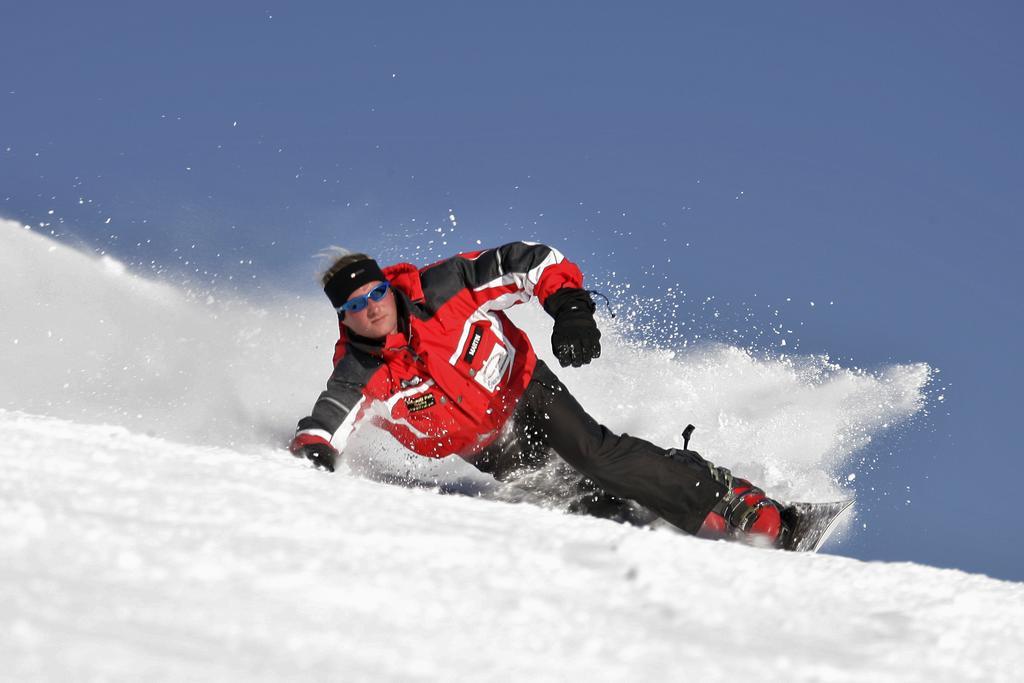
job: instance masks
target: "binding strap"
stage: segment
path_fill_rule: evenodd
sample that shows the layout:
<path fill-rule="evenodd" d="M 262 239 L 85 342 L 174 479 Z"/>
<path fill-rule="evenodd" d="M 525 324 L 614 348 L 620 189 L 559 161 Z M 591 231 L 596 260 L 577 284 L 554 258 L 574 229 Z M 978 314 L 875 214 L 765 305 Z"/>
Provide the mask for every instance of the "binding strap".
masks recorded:
<path fill-rule="evenodd" d="M 748 489 L 740 494 L 735 493 L 733 487 L 734 479 L 729 470 L 723 467 L 715 467 L 709 464 L 712 475 L 716 480 L 728 487 L 728 492 L 718 502 L 711 511 L 720 515 L 727 521 L 729 525 L 743 532 L 747 531 L 758 517 L 760 509 L 774 504 L 764 493 L 761 489 L 748 483 Z M 752 505 L 743 500 L 748 496 L 758 494 L 764 496 L 761 500 Z"/>

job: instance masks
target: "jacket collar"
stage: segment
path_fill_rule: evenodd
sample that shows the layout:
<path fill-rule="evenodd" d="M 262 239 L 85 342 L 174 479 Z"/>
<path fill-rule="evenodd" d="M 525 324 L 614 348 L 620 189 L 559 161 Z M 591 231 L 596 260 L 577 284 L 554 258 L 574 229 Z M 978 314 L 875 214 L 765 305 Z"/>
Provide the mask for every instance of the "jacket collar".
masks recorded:
<path fill-rule="evenodd" d="M 405 293 L 410 301 L 420 304 L 424 301 L 424 296 L 419 271 L 414 265 L 406 263 L 398 263 L 384 268 L 383 272 L 395 289 L 399 290 Z"/>

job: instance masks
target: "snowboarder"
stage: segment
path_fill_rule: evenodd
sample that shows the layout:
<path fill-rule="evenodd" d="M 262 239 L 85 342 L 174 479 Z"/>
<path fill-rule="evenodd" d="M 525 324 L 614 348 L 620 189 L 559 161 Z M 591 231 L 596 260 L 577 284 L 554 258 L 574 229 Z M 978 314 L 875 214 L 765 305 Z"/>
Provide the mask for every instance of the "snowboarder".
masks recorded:
<path fill-rule="evenodd" d="M 390 433 L 407 448 L 419 455 L 436 458 L 457 455 L 503 482 L 513 480 L 544 465 L 554 453 L 583 476 L 592 501 L 633 500 L 688 533 L 781 546 L 787 530 L 781 506 L 748 481 L 737 478 L 688 449 L 666 449 L 627 434 L 617 435 L 591 417 L 544 362 L 537 358 L 528 337 L 509 320 L 502 310 L 535 298 L 553 319 L 552 348 L 562 367 L 579 367 L 600 357 L 600 333 L 594 319 L 595 306 L 578 267 L 551 246 L 516 241 L 494 249 L 460 254 L 423 268 L 404 263 L 382 268 L 367 254 L 346 253 L 335 259 L 320 278 L 338 317 L 340 336 L 335 348 L 333 372 L 309 415 L 300 421 L 289 450 L 330 472 L 353 429 L 367 418 Z"/>

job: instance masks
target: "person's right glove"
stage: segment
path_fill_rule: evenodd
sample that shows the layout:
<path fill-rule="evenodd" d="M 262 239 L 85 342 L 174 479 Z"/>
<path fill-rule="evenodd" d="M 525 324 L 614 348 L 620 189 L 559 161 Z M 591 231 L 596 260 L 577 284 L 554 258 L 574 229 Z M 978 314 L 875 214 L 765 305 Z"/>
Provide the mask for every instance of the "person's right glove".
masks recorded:
<path fill-rule="evenodd" d="M 563 288 L 550 295 L 545 302 L 544 308 L 555 320 L 551 339 L 553 351 L 562 367 L 580 367 L 599 357 L 601 352 L 600 341 L 600 333 L 593 316 L 596 307 L 590 295 L 586 290 L 575 288 Z"/>
<path fill-rule="evenodd" d="M 316 467 L 324 469 L 330 472 L 334 472 L 336 462 L 338 455 L 338 451 L 328 444 L 322 443 L 311 443 L 291 449 L 292 454 L 298 457 L 304 457 L 310 460 Z"/>

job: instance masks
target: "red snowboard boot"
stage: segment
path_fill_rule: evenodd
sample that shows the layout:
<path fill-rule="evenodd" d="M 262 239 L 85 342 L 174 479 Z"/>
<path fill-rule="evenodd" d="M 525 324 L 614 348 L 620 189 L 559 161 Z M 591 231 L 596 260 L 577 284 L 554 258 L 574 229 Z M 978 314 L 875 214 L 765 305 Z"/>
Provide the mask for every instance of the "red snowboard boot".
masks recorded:
<path fill-rule="evenodd" d="M 696 535 L 705 538 L 730 538 L 756 545 L 784 548 L 792 531 L 781 517 L 782 508 L 777 502 L 767 497 L 763 490 L 754 486 L 747 480 L 733 477 L 729 469 L 705 461 L 714 480 L 726 486 L 727 491 L 705 518 Z M 684 450 L 688 451 L 689 441 L 695 428 L 691 423 L 683 430 Z"/>
<path fill-rule="evenodd" d="M 725 468 L 713 468 L 723 473 L 729 490 L 706 517 L 697 535 L 706 538 L 733 538 L 757 545 L 780 546 L 785 529 L 780 513 L 780 506 L 747 480 L 732 477 Z"/>

